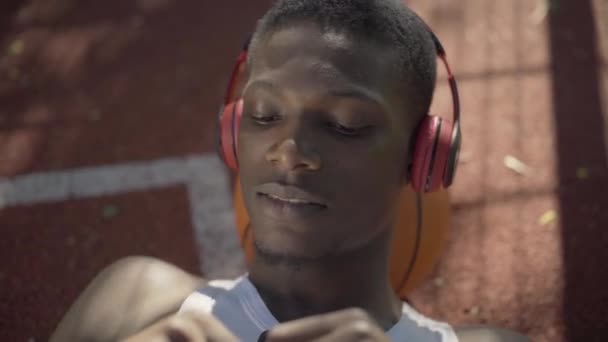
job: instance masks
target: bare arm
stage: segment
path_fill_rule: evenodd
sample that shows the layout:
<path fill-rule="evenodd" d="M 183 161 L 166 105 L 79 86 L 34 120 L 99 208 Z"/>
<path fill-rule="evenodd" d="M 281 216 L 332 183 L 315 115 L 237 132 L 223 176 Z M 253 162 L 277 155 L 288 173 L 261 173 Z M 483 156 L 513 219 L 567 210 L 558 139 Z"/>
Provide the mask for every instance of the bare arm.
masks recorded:
<path fill-rule="evenodd" d="M 145 257 L 130 257 L 118 261 L 107 267 L 93 280 L 68 311 L 51 337 L 50 342 L 71 341 L 115 341 L 142 329 L 156 321 L 177 311 L 183 300 L 202 284 L 202 279 L 193 276 L 172 265 L 157 259 Z"/>

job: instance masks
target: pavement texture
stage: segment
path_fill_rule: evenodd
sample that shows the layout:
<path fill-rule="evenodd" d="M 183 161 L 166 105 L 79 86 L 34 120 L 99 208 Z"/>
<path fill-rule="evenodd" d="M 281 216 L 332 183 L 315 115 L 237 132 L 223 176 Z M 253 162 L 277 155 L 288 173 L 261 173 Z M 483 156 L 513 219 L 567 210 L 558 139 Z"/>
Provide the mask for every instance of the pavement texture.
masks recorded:
<path fill-rule="evenodd" d="M 230 186 L 226 171 L 213 156 L 215 119 L 227 76 L 243 40 L 271 1 L 119 0 L 5 0 L 0 3 L 0 255 L 0 341 L 44 341 L 75 298 L 96 273 L 111 262 L 127 255 L 153 255 L 209 277 L 232 275 L 242 271 L 242 256 L 236 245 L 230 205 Z M 484 323 L 515 329 L 539 341 L 608 341 L 608 159 L 606 136 L 608 129 L 608 0 L 506 0 L 412 0 L 407 3 L 426 20 L 443 41 L 459 83 L 462 98 L 464 142 L 457 179 L 452 191 L 454 213 L 452 235 L 441 261 L 427 282 L 410 299 L 421 312 L 455 325 Z M 442 69 L 432 112 L 449 115 L 450 98 Z"/>

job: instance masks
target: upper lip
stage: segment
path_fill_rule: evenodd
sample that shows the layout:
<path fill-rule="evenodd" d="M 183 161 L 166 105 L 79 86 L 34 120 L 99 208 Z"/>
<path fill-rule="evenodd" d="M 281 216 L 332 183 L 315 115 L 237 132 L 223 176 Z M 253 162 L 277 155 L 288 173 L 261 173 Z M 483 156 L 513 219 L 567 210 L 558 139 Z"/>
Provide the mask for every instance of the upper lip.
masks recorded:
<path fill-rule="evenodd" d="M 263 184 L 257 187 L 256 191 L 258 194 L 262 194 L 273 197 L 276 199 L 287 202 L 298 203 L 309 203 L 327 207 L 329 203 L 323 197 L 299 187 L 291 185 L 286 185 L 273 182 Z"/>

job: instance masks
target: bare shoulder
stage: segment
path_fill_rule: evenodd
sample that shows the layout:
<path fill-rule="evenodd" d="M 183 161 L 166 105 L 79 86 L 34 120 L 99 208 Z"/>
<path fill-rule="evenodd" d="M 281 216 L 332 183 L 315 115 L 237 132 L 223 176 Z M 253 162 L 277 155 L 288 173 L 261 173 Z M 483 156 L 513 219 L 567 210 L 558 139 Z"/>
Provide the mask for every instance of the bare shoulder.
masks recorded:
<path fill-rule="evenodd" d="M 173 265 L 155 258 L 135 256 L 122 259 L 113 263 L 100 272 L 81 294 L 65 315 L 52 336 L 50 341 L 113 341 L 137 331 L 161 318 L 176 312 L 185 298 L 204 283 L 202 279 L 186 272 Z"/>
<path fill-rule="evenodd" d="M 457 328 L 455 330 L 459 342 L 530 342 L 530 339 L 520 334 L 513 331 L 493 327 L 477 326 Z"/>

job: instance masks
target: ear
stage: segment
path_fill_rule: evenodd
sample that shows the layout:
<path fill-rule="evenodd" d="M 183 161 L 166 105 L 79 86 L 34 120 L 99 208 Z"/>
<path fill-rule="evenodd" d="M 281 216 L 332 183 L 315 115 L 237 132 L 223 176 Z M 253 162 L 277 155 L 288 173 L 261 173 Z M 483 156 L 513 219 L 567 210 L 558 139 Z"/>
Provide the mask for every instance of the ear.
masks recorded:
<path fill-rule="evenodd" d="M 412 165 L 412 155 L 413 154 L 409 153 L 405 160 L 405 162 L 402 169 L 400 173 L 401 174 L 400 181 L 400 185 L 402 186 L 406 186 L 409 184 L 411 175 Z"/>
<path fill-rule="evenodd" d="M 406 149 L 407 151 L 407 155 L 405 159 L 404 168 L 402 172 L 402 185 L 405 186 L 409 184 L 410 182 L 413 164 L 414 160 L 413 161 L 415 149 L 416 136 L 416 132 L 415 130 L 409 140 L 409 143 Z"/>

